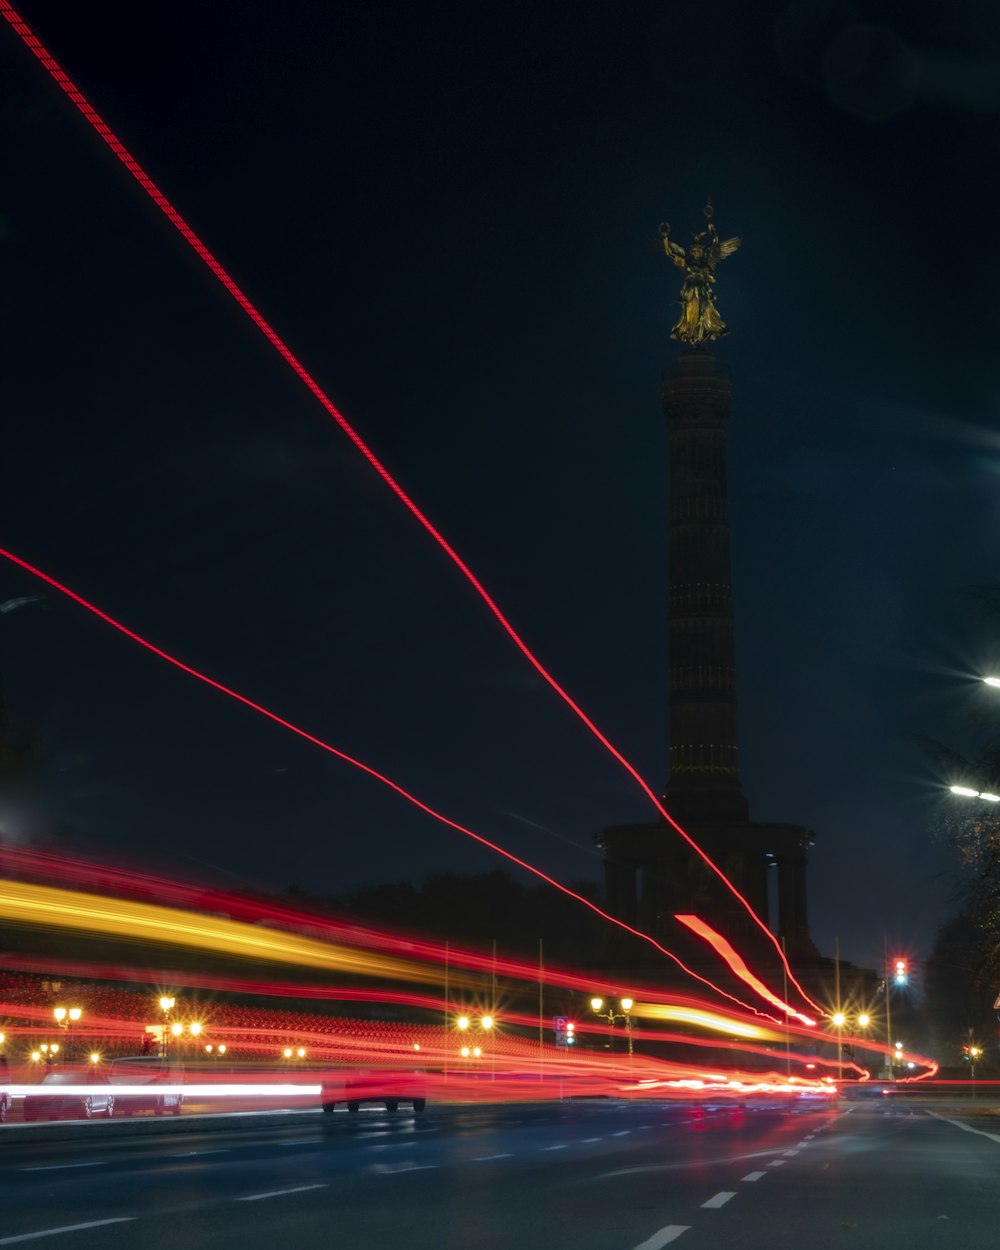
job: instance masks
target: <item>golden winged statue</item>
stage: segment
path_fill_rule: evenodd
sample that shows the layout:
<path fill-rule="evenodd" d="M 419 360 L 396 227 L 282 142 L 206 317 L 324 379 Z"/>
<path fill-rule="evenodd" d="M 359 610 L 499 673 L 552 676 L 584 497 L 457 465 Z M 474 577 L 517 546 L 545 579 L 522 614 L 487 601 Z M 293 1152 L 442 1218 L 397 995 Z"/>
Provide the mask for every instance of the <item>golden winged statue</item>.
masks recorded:
<path fill-rule="evenodd" d="M 737 235 L 721 241 L 712 220 L 713 210 L 710 199 L 705 207 L 706 229 L 694 235 L 687 251 L 670 238 L 670 226 L 661 222 L 659 230 L 665 253 L 675 265 L 686 272 L 680 295 L 681 315 L 671 332 L 671 338 L 695 346 L 727 334 L 727 328 L 718 311 L 714 299 L 715 270 L 721 261 L 736 252 L 742 241 Z"/>

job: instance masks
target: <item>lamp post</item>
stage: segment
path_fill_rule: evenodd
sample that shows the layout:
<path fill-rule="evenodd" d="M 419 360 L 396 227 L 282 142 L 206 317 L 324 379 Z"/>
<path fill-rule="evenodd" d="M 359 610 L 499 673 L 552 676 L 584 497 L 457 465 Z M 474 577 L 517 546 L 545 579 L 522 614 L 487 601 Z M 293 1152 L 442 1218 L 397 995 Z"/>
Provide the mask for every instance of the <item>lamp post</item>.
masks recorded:
<path fill-rule="evenodd" d="M 168 1050 L 168 1037 L 171 1021 L 171 1012 L 176 1003 L 173 996 L 164 995 L 159 998 L 159 1006 L 163 1014 L 163 1023 L 160 1033 L 160 1046 L 161 1056 L 166 1057 Z"/>
<path fill-rule="evenodd" d="M 77 1023 L 82 1017 L 82 1009 L 77 1006 L 70 1007 L 56 1006 L 53 1010 L 53 1016 L 56 1023 L 66 1034 L 66 1050 L 68 1055 L 70 1049 L 69 1042 L 69 1032 L 71 1025 Z"/>
<path fill-rule="evenodd" d="M 633 1005 L 633 1000 L 628 996 L 619 998 L 620 1012 L 610 1005 L 605 1009 L 605 1000 L 599 996 L 595 996 L 589 1001 L 593 1011 L 599 1018 L 607 1020 L 610 1027 L 610 1049 L 612 1056 L 614 1052 L 614 1026 L 616 1022 L 623 1021 L 626 1027 L 628 1048 L 628 1054 L 631 1060 L 633 1053 L 633 1041 L 631 1029 L 631 1012 Z"/>

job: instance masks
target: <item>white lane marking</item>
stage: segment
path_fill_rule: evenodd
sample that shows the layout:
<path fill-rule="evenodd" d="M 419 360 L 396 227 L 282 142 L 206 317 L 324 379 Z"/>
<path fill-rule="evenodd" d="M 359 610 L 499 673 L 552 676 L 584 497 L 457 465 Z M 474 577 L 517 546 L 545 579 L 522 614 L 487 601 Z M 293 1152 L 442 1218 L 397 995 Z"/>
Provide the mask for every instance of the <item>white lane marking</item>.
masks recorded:
<path fill-rule="evenodd" d="M 932 1111 L 928 1110 L 927 1114 L 944 1122 L 952 1125 L 958 1128 L 987 1138 L 993 1141 L 1000 1143 L 1000 1135 L 987 1132 L 983 1130 L 974 1128 L 959 1121 L 950 1119 Z"/>
<path fill-rule="evenodd" d="M 557 1144 L 540 1148 L 545 1151 L 552 1151 L 561 1150 L 566 1148 L 565 1144 Z"/>
<path fill-rule="evenodd" d="M 648 1124 L 639 1126 L 640 1130 L 648 1130 L 653 1128 L 655 1126 Z"/>
<path fill-rule="evenodd" d="M 397 1164 L 373 1164 L 371 1170 L 377 1174 L 390 1175 L 421 1170 L 436 1170 L 439 1165 L 420 1165 L 410 1162 Z"/>
<path fill-rule="evenodd" d="M 631 1130 L 621 1130 L 611 1134 L 612 1137 L 620 1137 L 626 1135 L 630 1135 Z"/>
<path fill-rule="evenodd" d="M 217 1148 L 219 1149 L 196 1150 L 183 1152 L 173 1153 L 167 1156 L 173 1158 L 180 1158 L 227 1153 L 231 1152 L 229 1148 Z"/>
<path fill-rule="evenodd" d="M 590 1137 L 592 1138 L 582 1139 L 582 1144 L 589 1144 L 598 1142 L 602 1140 L 602 1137 Z"/>
<path fill-rule="evenodd" d="M 0 1245 L 7 1245 L 24 1242 L 54 1235 L 100 1227 L 125 1222 L 133 1222 L 136 1217 L 115 1217 L 101 1220 L 54 1228 L 32 1233 L 0 1238 Z"/>
<path fill-rule="evenodd" d="M 764 1177 L 766 1173 L 762 1171 L 753 1171 L 740 1179 L 744 1182 L 755 1182 Z"/>
<path fill-rule="evenodd" d="M 797 1143 L 797 1148 L 802 1148 L 806 1147 L 809 1143 L 809 1139 L 804 1140 Z"/>
<path fill-rule="evenodd" d="M 474 1157 L 471 1161 L 489 1161 L 506 1158 L 513 1157 L 512 1153 L 506 1152 L 508 1153 L 500 1153 L 487 1156 Z"/>
<path fill-rule="evenodd" d="M 300 1186 L 279 1191 L 269 1191 L 247 1196 L 236 1198 L 235 1201 L 247 1202 L 273 1198 L 327 1187 L 326 1183 L 319 1183 L 305 1186 Z"/>
<path fill-rule="evenodd" d="M 704 1209 L 718 1209 L 725 1205 L 729 1200 L 735 1196 L 735 1191 L 721 1191 L 700 1205 Z"/>
<path fill-rule="evenodd" d="M 769 1163 L 768 1166 L 771 1167 L 784 1166 L 785 1160 L 783 1159 L 778 1159 Z"/>
<path fill-rule="evenodd" d="M 18 1168 L 17 1171 L 28 1172 L 37 1172 L 97 1166 L 105 1165 L 108 1161 L 89 1161 L 85 1162 L 68 1164 L 35 1166 L 23 1166 Z"/>
<path fill-rule="evenodd" d="M 289 1141 L 281 1141 L 274 1144 L 282 1148 L 298 1146 L 309 1144 L 323 1144 L 324 1139 L 318 1138 L 312 1138 L 310 1139 L 300 1139 Z M 217 1152 L 205 1152 L 208 1153 L 219 1153 Z"/>
<path fill-rule="evenodd" d="M 798 1149 L 791 1149 L 784 1152 L 785 1157 L 791 1157 L 795 1156 L 799 1153 Z"/>
<path fill-rule="evenodd" d="M 658 1250 L 675 1240 L 684 1232 L 688 1230 L 690 1226 L 668 1225 L 658 1231 L 645 1241 L 633 1249 L 636 1250 Z"/>

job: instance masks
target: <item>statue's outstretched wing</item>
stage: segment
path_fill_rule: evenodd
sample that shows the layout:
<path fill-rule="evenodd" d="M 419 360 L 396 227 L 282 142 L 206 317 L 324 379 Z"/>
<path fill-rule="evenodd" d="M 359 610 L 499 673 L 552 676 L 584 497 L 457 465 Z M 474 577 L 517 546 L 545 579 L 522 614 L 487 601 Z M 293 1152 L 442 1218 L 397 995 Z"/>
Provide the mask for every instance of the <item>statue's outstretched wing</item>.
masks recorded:
<path fill-rule="evenodd" d="M 742 238 L 738 236 L 734 236 L 724 240 L 717 240 L 713 248 L 714 258 L 717 262 L 730 256 L 738 250 L 742 242 Z"/>

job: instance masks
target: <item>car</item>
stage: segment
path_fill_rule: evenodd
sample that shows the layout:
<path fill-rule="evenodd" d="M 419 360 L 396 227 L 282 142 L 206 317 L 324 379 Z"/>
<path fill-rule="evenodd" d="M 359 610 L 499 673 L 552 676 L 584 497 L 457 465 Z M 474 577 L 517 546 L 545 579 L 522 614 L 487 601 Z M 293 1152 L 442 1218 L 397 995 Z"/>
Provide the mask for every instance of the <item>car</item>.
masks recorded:
<path fill-rule="evenodd" d="M 175 1115 L 181 1114 L 183 1103 L 183 1095 L 179 1093 L 162 1093 L 157 1091 L 156 1086 L 182 1084 L 184 1077 L 184 1067 L 181 1062 L 170 1057 L 151 1055 L 140 1055 L 112 1059 L 108 1080 L 110 1085 L 151 1086 L 149 1094 L 128 1094 L 115 1096 L 119 1114 L 131 1115 L 143 1111 L 151 1111 L 159 1116 L 168 1111 Z"/>
<path fill-rule="evenodd" d="M 0 1123 L 5 1122 L 12 1106 L 12 1097 L 7 1086 L 9 1079 L 9 1065 L 5 1055 L 0 1054 Z"/>
<path fill-rule="evenodd" d="M 92 1094 L 66 1094 L 60 1092 L 60 1087 L 90 1085 L 105 1086 L 104 1078 L 94 1069 L 62 1068 L 45 1072 L 39 1085 L 47 1092 L 27 1094 L 24 1099 L 23 1117 L 26 1122 L 45 1119 L 56 1120 L 63 1118 L 80 1119 L 89 1119 L 96 1115 L 112 1118 L 114 1114 L 115 1099 L 113 1095 L 96 1089 Z"/>
<path fill-rule="evenodd" d="M 410 1102 L 415 1113 L 424 1112 L 426 1105 L 426 1079 L 422 1070 L 373 1069 L 351 1071 L 342 1082 L 327 1081 L 323 1083 L 321 1097 L 323 1110 L 332 1114 L 337 1103 L 346 1103 L 349 1112 L 357 1113 L 362 1103 L 381 1102 L 389 1113 L 397 1111 L 401 1102 Z"/>

